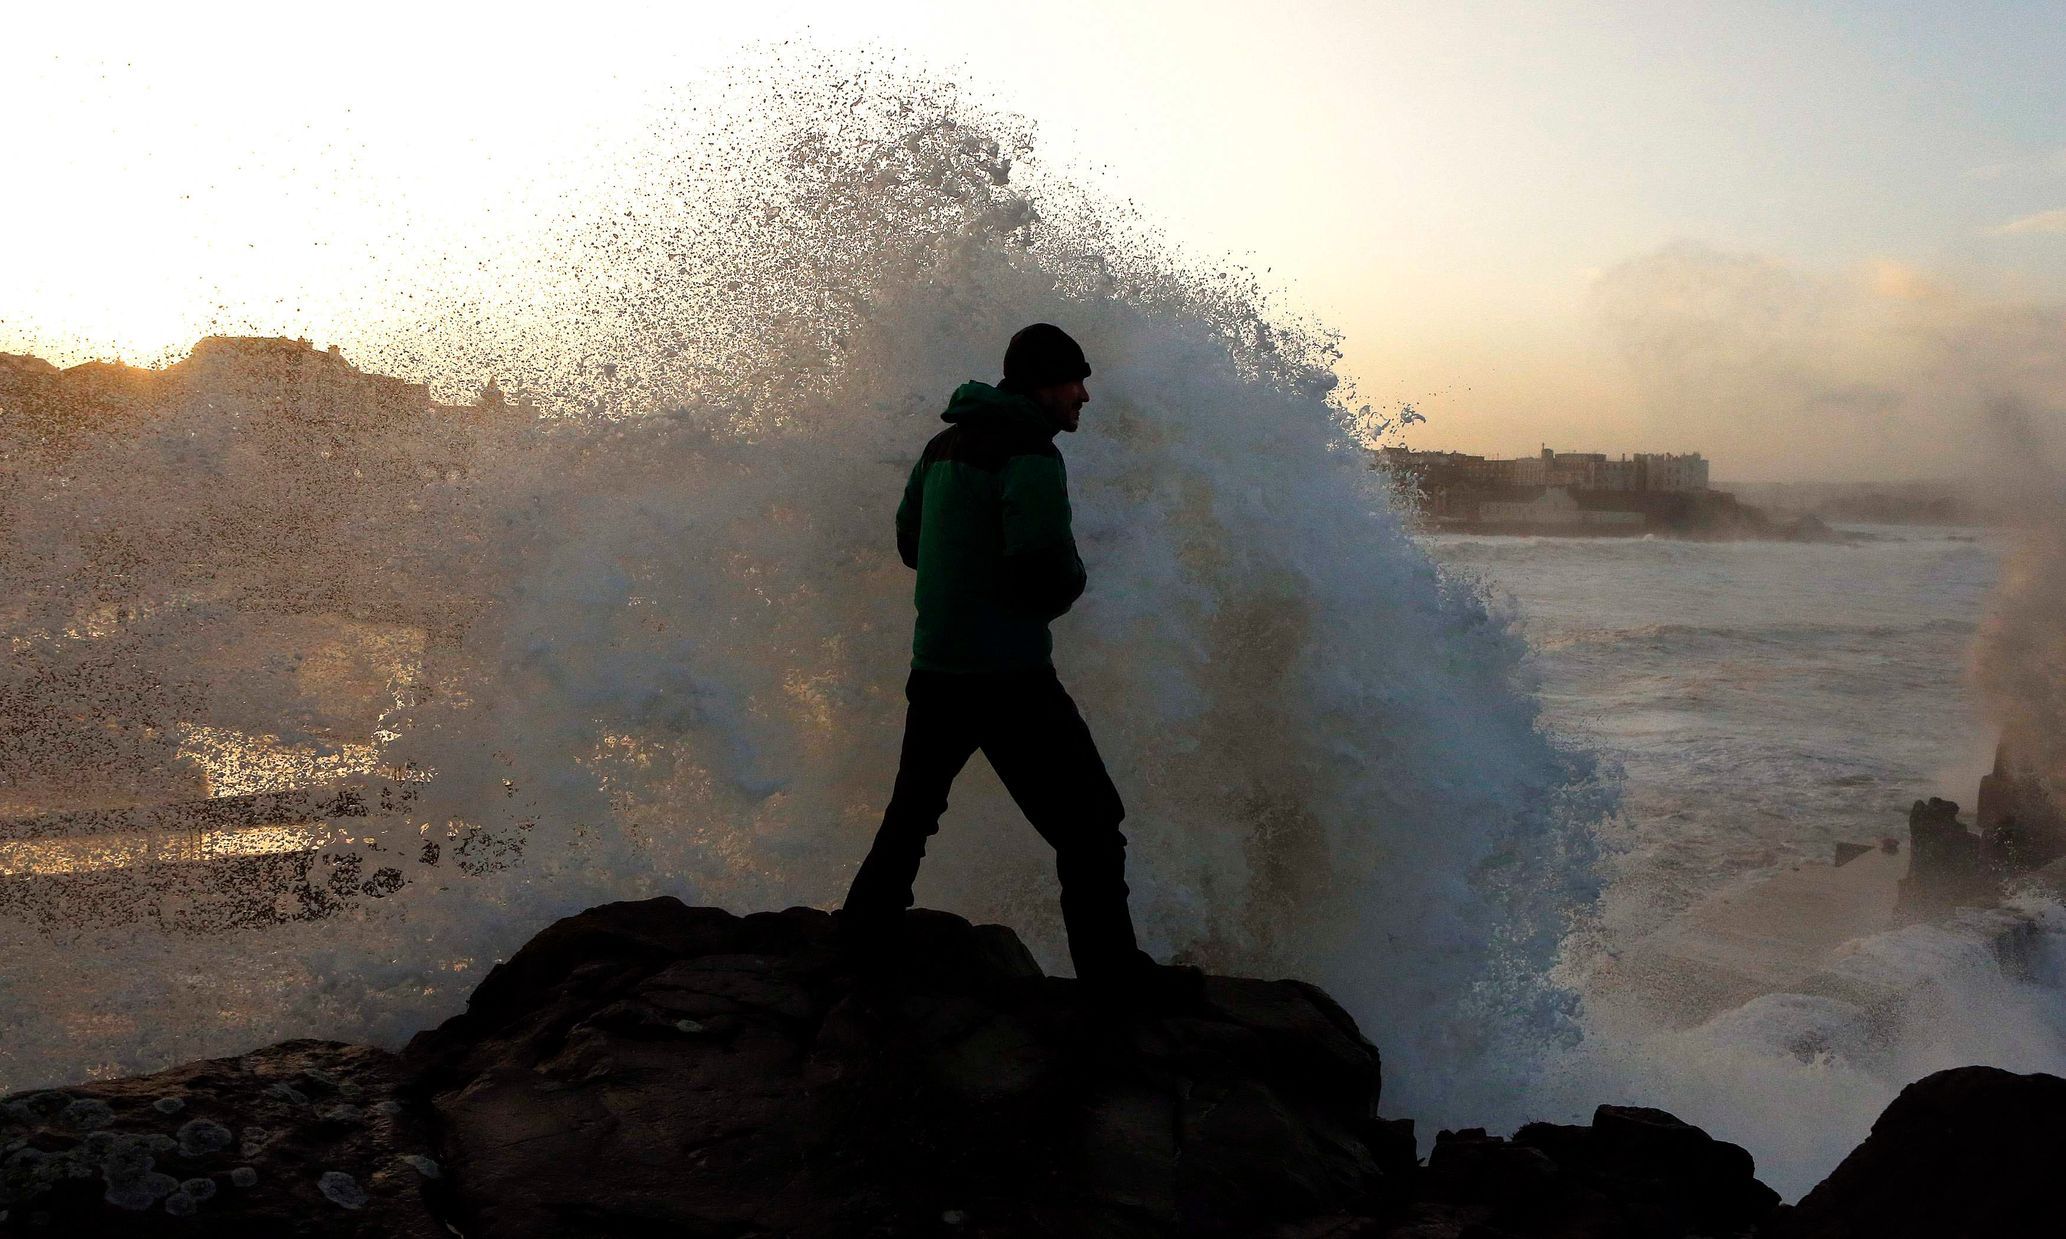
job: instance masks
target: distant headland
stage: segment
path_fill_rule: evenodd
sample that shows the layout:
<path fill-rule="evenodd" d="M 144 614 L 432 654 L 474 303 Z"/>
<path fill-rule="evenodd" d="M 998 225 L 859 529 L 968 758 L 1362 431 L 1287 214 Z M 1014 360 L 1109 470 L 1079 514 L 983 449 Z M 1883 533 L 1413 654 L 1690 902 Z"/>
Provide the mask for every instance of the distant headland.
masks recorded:
<path fill-rule="evenodd" d="M 1537 455 L 1503 459 L 1446 451 L 1415 451 L 1399 446 L 1375 450 L 1371 467 L 1387 472 L 1399 494 L 1415 507 L 1432 530 L 1542 536 L 1664 536 L 1719 539 L 1836 540 L 1843 538 L 1812 513 L 1778 517 L 1710 487 L 1710 463 L 1701 453 L 1640 453 L 1613 458 L 1598 452 L 1560 452 L 1544 446 Z"/>

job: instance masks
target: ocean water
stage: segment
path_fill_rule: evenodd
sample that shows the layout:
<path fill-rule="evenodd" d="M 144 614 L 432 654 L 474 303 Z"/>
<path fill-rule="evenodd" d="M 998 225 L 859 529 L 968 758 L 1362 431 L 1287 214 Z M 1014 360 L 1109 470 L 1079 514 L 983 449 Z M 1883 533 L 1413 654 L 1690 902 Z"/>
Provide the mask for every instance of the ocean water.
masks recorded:
<path fill-rule="evenodd" d="M 1429 536 L 1422 543 L 1445 570 L 1470 576 L 1507 603 L 1540 668 L 1546 722 L 1620 765 L 1627 836 L 1610 902 L 1618 935 L 1637 935 L 1733 880 L 1807 858 L 1828 858 L 1834 843 L 1904 838 L 1911 801 L 1937 794 L 1972 808 L 1979 776 L 1991 768 L 1996 735 L 1973 683 L 1974 647 L 2010 535 L 1979 529 L 1858 526 L 1850 543 L 1808 543 Z"/>
<path fill-rule="evenodd" d="M 1603 826 L 1605 885 L 1582 949 L 1574 936 L 1570 967 L 1630 951 L 1710 895 L 1753 885 L 1804 860 L 1829 860 L 1833 843 L 1906 839 L 1907 807 L 1915 799 L 1940 794 L 1970 809 L 1998 737 L 1980 670 L 1999 617 L 2009 565 L 2029 559 L 2029 535 L 2003 530 L 1855 526 L 1856 541 L 1827 544 L 1427 536 L 1422 543 L 1445 570 L 1474 580 L 1528 642 L 1547 725 L 1620 771 L 1620 814 Z M 1903 1085 L 1934 1070 L 1980 1062 L 2023 1071 L 2066 1072 L 2066 918 L 2054 902 L 2037 898 L 1864 934 L 1834 950 L 1831 973 L 1880 1001 L 1774 991 L 1685 1027 L 1650 1027 L 1615 1006 L 1587 1003 L 1583 1037 L 1564 1046 L 1531 1082 L 1528 1106 L 1580 1120 L 1594 1103 L 1617 1100 L 1664 1107 L 1754 1152 L 1763 1178 L 1793 1199 L 1813 1186 L 1856 1144 Z"/>

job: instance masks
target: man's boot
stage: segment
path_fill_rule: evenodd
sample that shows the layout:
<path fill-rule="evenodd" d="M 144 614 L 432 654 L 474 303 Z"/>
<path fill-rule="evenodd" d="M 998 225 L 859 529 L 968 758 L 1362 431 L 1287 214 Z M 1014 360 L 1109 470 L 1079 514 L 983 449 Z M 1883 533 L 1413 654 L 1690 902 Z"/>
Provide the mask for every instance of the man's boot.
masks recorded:
<path fill-rule="evenodd" d="M 1151 1011 L 1180 1010 L 1196 1006 L 1203 998 L 1203 970 L 1187 965 L 1160 966 L 1138 945 L 1125 897 L 1101 899 L 1087 906 L 1063 893 L 1064 920 L 1079 981 L 1094 1000 L 1104 1005 Z"/>

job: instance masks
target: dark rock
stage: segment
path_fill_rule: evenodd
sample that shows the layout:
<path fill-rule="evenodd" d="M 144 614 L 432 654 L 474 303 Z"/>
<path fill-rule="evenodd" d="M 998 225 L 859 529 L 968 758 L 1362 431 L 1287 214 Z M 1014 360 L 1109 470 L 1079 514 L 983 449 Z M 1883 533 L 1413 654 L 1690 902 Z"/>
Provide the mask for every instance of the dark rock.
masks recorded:
<path fill-rule="evenodd" d="M 455 1224 L 469 1236 L 982 1234 L 987 1235 L 1354 1234 L 1401 1199 L 1413 1173 L 1411 1148 L 1376 1117 L 1378 1056 L 1334 1002 L 1303 984 L 1211 978 L 1191 1009 L 1144 1014 L 1095 1004 L 1071 981 L 1045 978 L 1010 931 L 936 913 L 909 914 L 898 959 L 859 968 L 840 948 L 831 917 L 805 909 L 742 918 L 665 899 L 605 906 L 555 924 L 484 979 L 466 1013 L 417 1038 L 404 1053 L 436 1107 L 443 1181 L 454 1185 Z"/>
<path fill-rule="evenodd" d="M 1428 1161 L 1426 1180 L 1430 1193 L 1440 1198 L 1461 1202 L 1484 1202 L 1504 1209 L 1535 1210 L 1547 1201 L 1563 1194 L 1566 1184 L 1558 1163 L 1540 1150 L 1486 1135 L 1481 1128 L 1457 1133 L 1442 1132 Z"/>
<path fill-rule="evenodd" d="M 1959 821 L 1959 804 L 1937 797 L 1914 801 L 1910 811 L 1910 864 L 1908 873 L 1900 880 L 1897 901 L 1899 910 L 1910 916 L 1928 915 L 1962 904 L 1988 904 L 1999 883 L 1983 864 L 1983 839 Z"/>
<path fill-rule="evenodd" d="M 1769 1239 L 1912 1239 L 1967 1236 L 2007 1239 L 2056 1236 L 2066 1231 L 2066 1195 L 2060 1175 L 2062 1149 L 2066 1143 L 2066 1079 L 2042 1073 L 2020 1075 L 1994 1068 L 1974 1066 L 1938 1072 L 1906 1087 L 1879 1117 L 1867 1139 L 1827 1178 L 1765 1232 Z"/>
<path fill-rule="evenodd" d="M 1479 1129 L 1440 1133 L 1422 1176 L 1421 1198 L 1397 1236 L 1529 1237 L 1651 1239 L 1749 1234 L 1777 1206 L 1777 1194 L 1754 1178 L 1751 1155 L 1659 1110 L 1601 1105 L 1589 1127 L 1538 1123 L 1523 1126 L 1509 1142 Z"/>
<path fill-rule="evenodd" d="M 1211 977 L 1186 995 L 1128 1005 L 1045 975 L 1010 931 L 928 911 L 908 914 L 894 953 L 855 956 L 825 914 L 803 909 L 741 917 L 665 898 L 600 907 L 553 924 L 483 980 L 464 1013 L 415 1038 L 401 1055 L 325 1042 L 294 1042 L 142 1078 L 0 1099 L 0 1232 L 84 1236 L 184 1231 L 236 1237 L 346 1235 L 499 1239 L 659 1236 L 809 1239 L 875 1235 L 1394 1237 L 1425 1239 L 1742 1237 L 1772 1216 L 1777 1197 L 1754 1178 L 1750 1155 L 1660 1111 L 1603 1105 L 1588 1126 L 1530 1124 L 1506 1140 L 1477 1129 L 1440 1133 L 1426 1168 L 1417 1167 L 1412 1123 L 1378 1118 L 1379 1058 L 1338 1004 L 1305 983 Z M 2021 1148 L 2031 1184 L 2060 1102 L 2038 1119 L 1953 1096 L 1945 1106 L 1973 1105 Z M 1813 1197 L 1776 1227 L 1814 1220 Z"/>
<path fill-rule="evenodd" d="M 159 1074 L 7 1099 L 0 1107 L 0 1147 L 19 1146 L 0 1163 L 0 1233 L 76 1237 L 153 1234 L 177 1224 L 181 1232 L 241 1239 L 320 1235 L 444 1239 L 449 1233 L 435 1215 L 424 1179 L 402 1159 L 429 1152 L 421 1105 L 400 1104 L 394 1112 L 348 1126 L 323 1122 L 275 1086 L 315 1071 L 377 1097 L 406 1096 L 397 1059 L 377 1049 L 316 1041 L 290 1041 L 248 1055 L 194 1063 Z M 362 1205 L 348 1214 L 326 1200 L 320 1181 L 327 1170 L 351 1177 L 362 1192 Z M 246 1133 L 241 1149 L 233 1132 Z"/>

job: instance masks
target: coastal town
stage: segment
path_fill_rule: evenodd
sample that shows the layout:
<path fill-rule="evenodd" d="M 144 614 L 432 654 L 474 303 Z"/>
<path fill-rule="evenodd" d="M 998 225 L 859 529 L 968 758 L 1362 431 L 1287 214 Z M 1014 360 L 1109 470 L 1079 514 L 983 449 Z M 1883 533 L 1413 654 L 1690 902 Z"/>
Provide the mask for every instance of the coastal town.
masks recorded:
<path fill-rule="evenodd" d="M 1637 453 L 1613 457 L 1601 452 L 1560 452 L 1544 445 L 1536 455 L 1496 459 L 1453 451 L 1418 451 L 1398 446 L 1375 449 L 1371 467 L 1382 470 L 1432 529 L 1480 533 L 1568 536 L 1639 536 L 1654 534 L 1687 537 L 1817 539 L 1831 536 L 1827 527 L 1810 516 L 1781 521 L 1710 486 L 1710 461 L 1700 453 Z"/>

